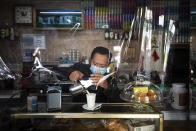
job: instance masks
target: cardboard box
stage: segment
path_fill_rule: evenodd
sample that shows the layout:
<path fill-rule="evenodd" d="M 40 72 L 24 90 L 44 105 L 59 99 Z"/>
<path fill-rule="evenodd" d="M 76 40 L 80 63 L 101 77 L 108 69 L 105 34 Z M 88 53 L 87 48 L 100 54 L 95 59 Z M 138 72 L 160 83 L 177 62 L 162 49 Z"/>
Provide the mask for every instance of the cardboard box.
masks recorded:
<path fill-rule="evenodd" d="M 130 124 L 129 126 L 129 130 L 132 131 L 155 131 L 155 126 L 152 122 L 146 121 L 148 122 L 143 122 L 134 124 Z"/>

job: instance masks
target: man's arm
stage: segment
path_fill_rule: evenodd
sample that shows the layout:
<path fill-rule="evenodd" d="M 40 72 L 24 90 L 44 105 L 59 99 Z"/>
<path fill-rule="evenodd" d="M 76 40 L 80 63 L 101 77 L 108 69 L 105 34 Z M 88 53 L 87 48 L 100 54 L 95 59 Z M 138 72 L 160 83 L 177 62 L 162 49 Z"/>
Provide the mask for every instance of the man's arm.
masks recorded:
<path fill-rule="evenodd" d="M 72 82 L 76 80 L 81 79 L 81 78 L 89 76 L 89 69 L 88 65 L 80 63 L 77 63 L 75 64 L 69 68 L 67 69 L 67 73 L 65 74 L 69 77 L 67 78 L 72 81 Z"/>
<path fill-rule="evenodd" d="M 73 82 L 82 78 L 83 78 L 84 74 L 79 71 L 75 70 L 76 71 L 71 72 L 69 76 L 69 79 Z"/>

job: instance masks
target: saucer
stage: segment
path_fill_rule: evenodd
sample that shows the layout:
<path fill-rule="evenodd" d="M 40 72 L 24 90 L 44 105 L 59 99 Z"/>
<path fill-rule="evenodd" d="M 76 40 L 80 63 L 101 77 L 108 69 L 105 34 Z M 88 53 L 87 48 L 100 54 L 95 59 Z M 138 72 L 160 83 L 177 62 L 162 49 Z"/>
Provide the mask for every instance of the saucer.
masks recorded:
<path fill-rule="evenodd" d="M 83 109 L 92 111 L 97 110 L 101 108 L 102 104 L 98 103 L 95 103 L 95 106 L 92 108 L 88 108 L 88 105 L 86 104 L 82 105 L 82 107 Z"/>

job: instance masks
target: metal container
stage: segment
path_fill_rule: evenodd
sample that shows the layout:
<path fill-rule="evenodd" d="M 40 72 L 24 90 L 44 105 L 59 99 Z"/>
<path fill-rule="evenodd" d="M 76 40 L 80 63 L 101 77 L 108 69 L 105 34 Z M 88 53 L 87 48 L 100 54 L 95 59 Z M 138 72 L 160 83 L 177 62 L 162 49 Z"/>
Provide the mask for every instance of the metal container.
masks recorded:
<path fill-rule="evenodd" d="M 61 87 L 57 86 L 51 86 L 53 87 L 49 87 L 47 91 L 47 110 L 49 111 L 53 110 L 51 111 L 56 110 L 61 110 L 61 94 L 62 90 L 61 92 Z"/>
<path fill-rule="evenodd" d="M 70 87 L 69 91 L 72 95 L 76 95 L 86 92 L 86 88 L 78 81 L 79 82 L 75 82 L 73 86 Z"/>
<path fill-rule="evenodd" d="M 188 89 L 186 87 L 185 83 L 173 83 L 172 85 L 172 89 L 171 87 L 169 95 L 172 99 L 171 102 L 171 106 L 175 109 L 182 110 L 186 109 L 186 108 L 188 104 Z"/>
<path fill-rule="evenodd" d="M 80 57 L 80 52 L 78 50 L 74 49 L 70 49 L 69 54 L 69 60 L 79 61 Z"/>

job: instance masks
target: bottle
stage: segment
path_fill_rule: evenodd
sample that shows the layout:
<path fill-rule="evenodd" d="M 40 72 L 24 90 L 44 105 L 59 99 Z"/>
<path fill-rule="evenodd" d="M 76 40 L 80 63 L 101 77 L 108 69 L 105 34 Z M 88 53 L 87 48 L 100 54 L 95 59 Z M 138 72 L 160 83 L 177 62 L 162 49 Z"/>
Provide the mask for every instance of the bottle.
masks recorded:
<path fill-rule="evenodd" d="M 94 25 L 95 17 L 94 19 L 94 15 L 95 11 L 94 13 L 94 8 L 92 8 L 92 13 L 90 14 L 92 15 L 91 18 L 92 25 L 91 23 L 92 27 L 90 28 L 94 29 L 95 28 Z"/>
<path fill-rule="evenodd" d="M 8 23 L 6 23 L 5 26 L 5 39 L 8 40 L 9 40 L 9 35 L 10 35 Z"/>
<path fill-rule="evenodd" d="M 9 30 L 10 34 L 10 38 L 8 39 L 13 40 L 14 40 L 14 34 L 15 36 L 14 32 L 14 28 L 12 27 L 10 27 L 10 32 Z"/>
<path fill-rule="evenodd" d="M 105 30 L 105 34 L 104 37 L 105 35 L 105 40 L 109 40 L 110 36 L 109 34 L 110 34 L 108 29 Z"/>
<path fill-rule="evenodd" d="M 84 28 L 87 29 L 87 9 L 84 9 Z"/>
<path fill-rule="evenodd" d="M 89 11 L 90 10 L 86 9 L 86 29 L 89 29 Z"/>
<path fill-rule="evenodd" d="M 16 30 L 14 30 L 14 39 L 19 39 L 19 32 Z"/>
<path fill-rule="evenodd" d="M 119 38 L 118 33 L 119 32 L 115 32 L 114 35 L 114 39 L 117 40 L 118 40 L 118 36 Z"/>
<path fill-rule="evenodd" d="M 112 30 L 109 32 L 109 36 L 110 40 L 113 40 L 114 38 L 114 32 Z"/>
<path fill-rule="evenodd" d="M 94 15 L 94 28 L 97 29 L 97 8 L 95 8 Z"/>
<path fill-rule="evenodd" d="M 3 41 L 5 38 L 5 29 L 3 28 L 1 29 L 0 30 L 0 36 Z"/>
<path fill-rule="evenodd" d="M 126 30 L 124 34 L 125 40 L 128 40 L 129 38 L 129 32 L 127 31 Z"/>

